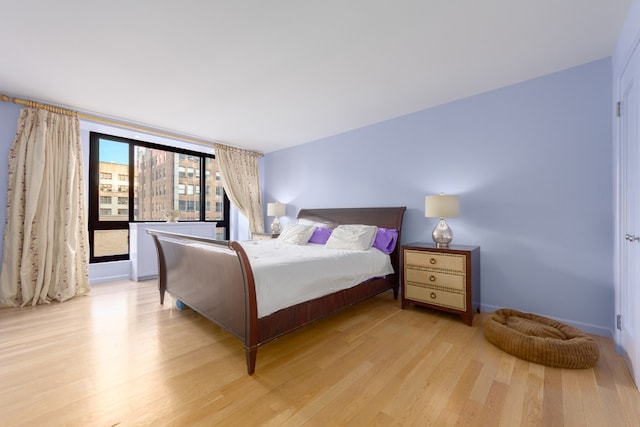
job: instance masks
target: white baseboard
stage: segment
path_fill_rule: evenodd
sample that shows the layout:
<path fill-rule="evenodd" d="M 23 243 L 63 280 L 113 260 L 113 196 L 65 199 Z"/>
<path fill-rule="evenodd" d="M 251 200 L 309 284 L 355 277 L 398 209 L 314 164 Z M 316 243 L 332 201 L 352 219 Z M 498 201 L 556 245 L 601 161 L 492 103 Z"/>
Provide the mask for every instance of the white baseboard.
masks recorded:
<path fill-rule="evenodd" d="M 614 338 L 614 332 L 612 329 L 597 325 L 589 324 L 581 322 L 574 321 L 567 319 L 559 318 L 548 315 L 541 313 L 534 313 L 543 316 L 551 318 L 557 321 L 574 327 L 580 329 L 580 330 L 589 334 L 603 336 L 609 338 Z M 482 312 L 493 312 L 500 309 L 506 307 L 498 307 L 487 305 L 481 304 L 480 308 Z"/>

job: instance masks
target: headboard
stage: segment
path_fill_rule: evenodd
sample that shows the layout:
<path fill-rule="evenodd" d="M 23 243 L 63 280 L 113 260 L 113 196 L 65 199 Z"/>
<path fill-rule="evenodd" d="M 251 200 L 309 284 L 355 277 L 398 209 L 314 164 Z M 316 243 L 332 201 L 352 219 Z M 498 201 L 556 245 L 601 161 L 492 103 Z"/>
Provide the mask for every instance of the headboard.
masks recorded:
<path fill-rule="evenodd" d="M 374 225 L 383 228 L 398 229 L 398 241 L 395 249 L 390 255 L 396 278 L 399 278 L 400 268 L 400 252 L 399 248 L 402 234 L 402 226 L 403 218 L 406 207 L 381 207 L 359 208 L 331 208 L 309 209 L 301 209 L 298 213 L 297 220 L 302 219 L 316 223 L 326 224 L 327 228 L 334 228 L 338 225 L 345 224 L 355 224 Z"/>
<path fill-rule="evenodd" d="M 328 228 L 333 228 L 338 225 L 343 224 L 355 224 L 374 225 L 379 227 L 396 229 L 401 230 L 403 218 L 406 207 L 373 207 L 371 208 L 333 208 L 311 209 L 301 209 L 298 214 L 297 218 L 315 222 L 327 224 Z"/>

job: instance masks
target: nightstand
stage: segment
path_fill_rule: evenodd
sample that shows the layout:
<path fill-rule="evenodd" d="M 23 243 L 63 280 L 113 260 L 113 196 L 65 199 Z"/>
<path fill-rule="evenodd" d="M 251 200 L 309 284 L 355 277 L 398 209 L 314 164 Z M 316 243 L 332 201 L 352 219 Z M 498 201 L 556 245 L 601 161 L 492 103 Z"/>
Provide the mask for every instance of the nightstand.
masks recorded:
<path fill-rule="evenodd" d="M 416 242 L 402 246 L 402 287 L 401 308 L 406 308 L 412 303 L 418 305 L 459 315 L 467 325 L 472 326 L 474 312 L 479 312 L 480 298 L 480 248 L 476 246 L 452 245 L 448 248 L 436 248 L 435 244 Z"/>
<path fill-rule="evenodd" d="M 273 238 L 277 238 L 280 234 L 264 233 L 252 233 L 252 240 L 268 240 Z"/>

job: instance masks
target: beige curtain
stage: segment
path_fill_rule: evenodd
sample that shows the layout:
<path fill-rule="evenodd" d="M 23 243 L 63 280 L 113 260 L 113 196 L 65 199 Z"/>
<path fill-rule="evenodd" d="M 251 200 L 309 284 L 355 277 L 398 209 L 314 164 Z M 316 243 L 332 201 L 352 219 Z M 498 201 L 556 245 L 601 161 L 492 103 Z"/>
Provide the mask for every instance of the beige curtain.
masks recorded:
<path fill-rule="evenodd" d="M 239 149 L 219 144 L 215 144 L 216 161 L 222 177 L 224 189 L 231 202 L 249 221 L 249 228 L 251 233 L 264 233 L 264 225 L 258 166 L 258 153 Z"/>
<path fill-rule="evenodd" d="M 16 137 L 9 155 L 9 165 L 7 207 L 0 286 L 0 304 L 7 306 L 37 305 L 55 300 L 61 302 L 89 292 L 87 223 L 84 192 L 83 165 L 79 129 L 78 115 L 57 113 L 37 108 L 25 108 L 21 111 Z"/>

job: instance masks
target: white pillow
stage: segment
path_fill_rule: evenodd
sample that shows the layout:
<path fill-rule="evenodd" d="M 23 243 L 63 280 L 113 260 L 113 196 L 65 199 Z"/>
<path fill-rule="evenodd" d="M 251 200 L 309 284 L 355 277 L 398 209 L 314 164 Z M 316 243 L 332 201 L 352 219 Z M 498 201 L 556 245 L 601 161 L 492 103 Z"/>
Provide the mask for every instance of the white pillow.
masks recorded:
<path fill-rule="evenodd" d="M 377 229 L 377 226 L 363 225 L 353 225 L 340 225 L 334 229 L 325 246 L 326 248 L 333 249 L 366 250 L 370 248 L 374 241 Z"/>
<path fill-rule="evenodd" d="M 282 242 L 301 245 L 307 244 L 316 227 L 314 226 L 299 224 L 291 224 L 286 226 L 282 233 L 278 236 L 277 240 Z"/>

